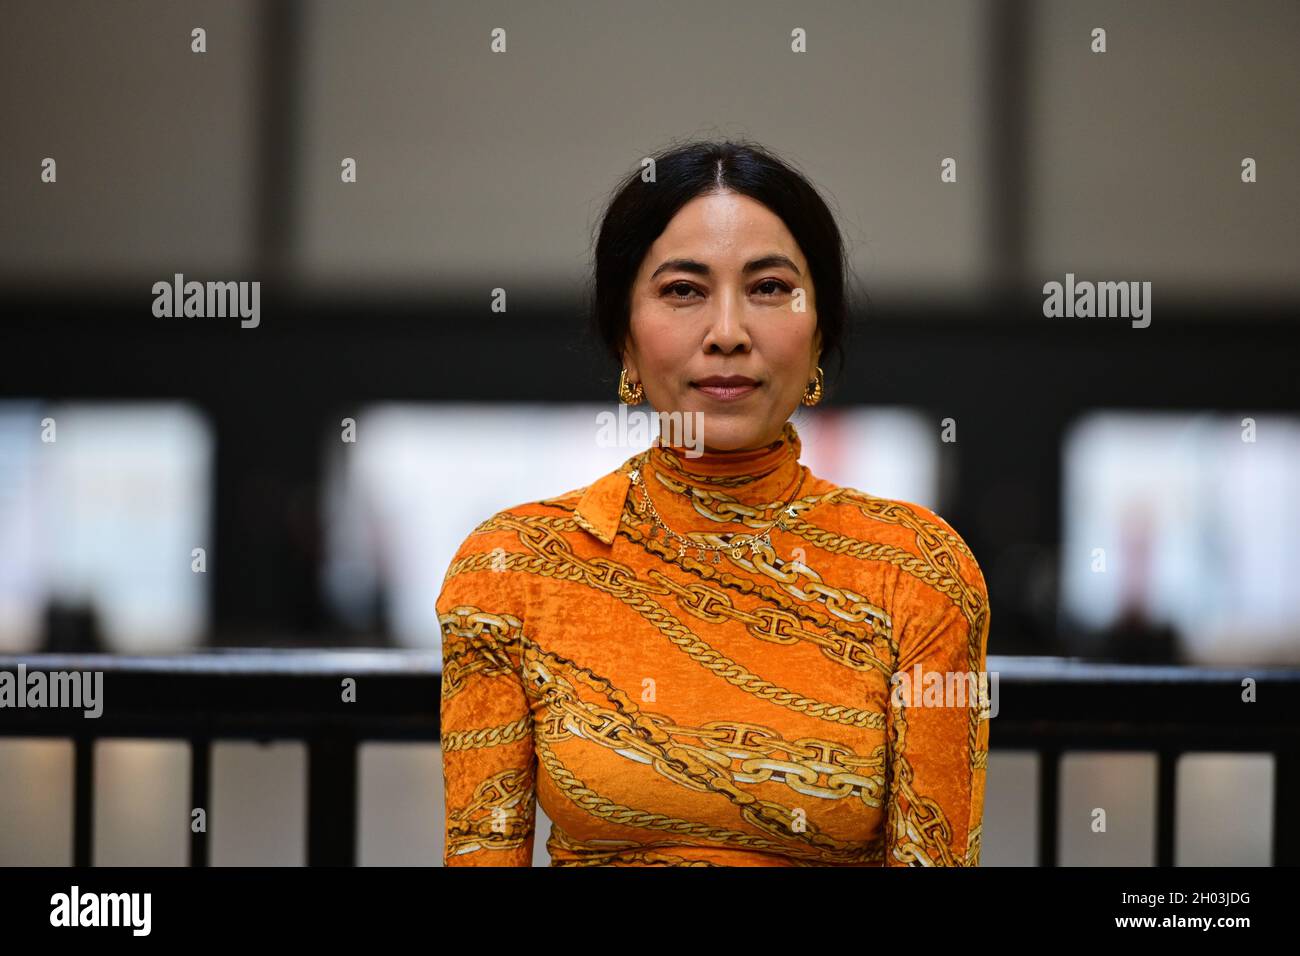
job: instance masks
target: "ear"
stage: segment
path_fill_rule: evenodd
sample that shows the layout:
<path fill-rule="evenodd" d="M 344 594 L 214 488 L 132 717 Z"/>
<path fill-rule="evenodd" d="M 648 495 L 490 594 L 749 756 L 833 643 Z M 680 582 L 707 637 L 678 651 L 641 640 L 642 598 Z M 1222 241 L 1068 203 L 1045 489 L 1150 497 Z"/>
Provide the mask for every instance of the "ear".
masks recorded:
<path fill-rule="evenodd" d="M 638 373 L 635 357 L 630 346 L 625 344 L 622 353 L 622 364 L 627 370 L 627 378 L 629 383 L 639 383 L 640 379 Z"/>

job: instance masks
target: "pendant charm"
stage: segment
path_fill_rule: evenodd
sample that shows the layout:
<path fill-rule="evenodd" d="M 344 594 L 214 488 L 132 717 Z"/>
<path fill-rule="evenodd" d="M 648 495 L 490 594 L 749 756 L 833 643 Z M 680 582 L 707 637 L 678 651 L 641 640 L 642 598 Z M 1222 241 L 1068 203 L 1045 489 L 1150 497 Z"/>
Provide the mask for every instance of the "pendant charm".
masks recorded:
<path fill-rule="evenodd" d="M 677 557 L 679 559 L 684 558 L 685 552 L 685 545 L 684 543 L 679 546 Z"/>
<path fill-rule="evenodd" d="M 716 551 L 713 554 L 713 564 L 717 565 L 720 563 L 721 553 L 722 552 Z"/>
<path fill-rule="evenodd" d="M 704 549 L 700 548 L 697 552 L 697 560 L 703 562 L 706 558 L 706 553 Z"/>

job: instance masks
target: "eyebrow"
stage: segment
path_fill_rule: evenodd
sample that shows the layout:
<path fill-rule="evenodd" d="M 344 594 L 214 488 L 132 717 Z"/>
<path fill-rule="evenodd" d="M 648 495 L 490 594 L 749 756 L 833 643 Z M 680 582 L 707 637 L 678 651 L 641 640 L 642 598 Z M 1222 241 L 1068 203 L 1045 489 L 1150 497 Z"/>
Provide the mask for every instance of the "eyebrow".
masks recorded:
<path fill-rule="evenodd" d="M 785 267 L 790 269 L 797 275 L 803 275 L 791 259 L 779 253 L 772 253 L 747 262 L 741 271 L 746 274 L 773 267 Z M 650 276 L 651 281 L 664 271 L 675 270 L 701 275 L 708 275 L 712 272 L 707 264 L 688 258 L 677 258 L 664 261 Z"/>

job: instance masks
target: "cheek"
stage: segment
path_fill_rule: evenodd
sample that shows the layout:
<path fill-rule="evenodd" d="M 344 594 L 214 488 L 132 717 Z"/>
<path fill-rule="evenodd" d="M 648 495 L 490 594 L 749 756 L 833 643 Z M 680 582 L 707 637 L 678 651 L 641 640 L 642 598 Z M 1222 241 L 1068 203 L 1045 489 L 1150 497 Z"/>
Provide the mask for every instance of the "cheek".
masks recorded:
<path fill-rule="evenodd" d="M 697 345 L 688 338 L 680 322 L 673 322 L 670 317 L 661 317 L 646 314 L 637 325 L 637 338 L 642 365 L 660 374 L 677 371 L 683 368 Z"/>
<path fill-rule="evenodd" d="M 766 343 L 769 356 L 773 363 L 778 363 L 784 368 L 799 369 L 811 354 L 816 328 L 815 318 L 805 315 L 794 315 L 790 321 L 770 330 Z"/>
<path fill-rule="evenodd" d="M 787 325 L 772 329 L 760 346 L 765 364 L 771 372 L 775 395 L 788 395 L 802 392 L 806 384 L 813 339 L 814 320 L 807 320 L 802 316 L 797 316 Z"/>

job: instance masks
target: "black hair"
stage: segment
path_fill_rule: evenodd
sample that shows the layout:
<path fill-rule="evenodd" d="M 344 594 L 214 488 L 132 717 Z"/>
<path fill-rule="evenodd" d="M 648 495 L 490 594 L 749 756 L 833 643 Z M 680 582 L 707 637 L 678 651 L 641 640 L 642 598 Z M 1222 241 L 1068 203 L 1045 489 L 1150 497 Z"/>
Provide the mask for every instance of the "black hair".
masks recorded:
<path fill-rule="evenodd" d="M 640 165 L 617 186 L 601 218 L 596 238 L 589 318 L 593 333 L 620 367 L 630 321 L 631 286 L 649 249 L 681 208 L 697 196 L 725 189 L 751 197 L 768 208 L 784 222 L 804 255 L 812 274 L 816 318 L 821 335 L 823 356 L 834 355 L 838 361 L 837 370 L 843 369 L 848 328 L 846 296 L 847 262 L 840 230 L 825 200 L 800 171 L 753 142 L 721 141 L 695 141 L 667 148 L 654 156 L 654 182 L 644 182 Z"/>

